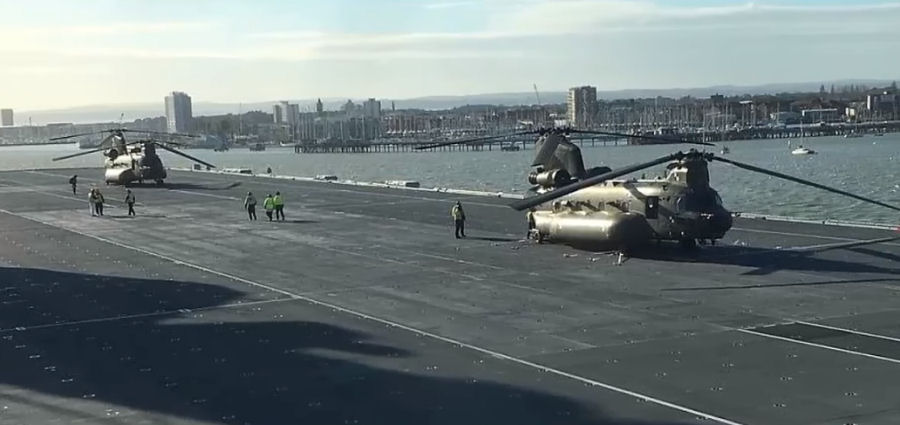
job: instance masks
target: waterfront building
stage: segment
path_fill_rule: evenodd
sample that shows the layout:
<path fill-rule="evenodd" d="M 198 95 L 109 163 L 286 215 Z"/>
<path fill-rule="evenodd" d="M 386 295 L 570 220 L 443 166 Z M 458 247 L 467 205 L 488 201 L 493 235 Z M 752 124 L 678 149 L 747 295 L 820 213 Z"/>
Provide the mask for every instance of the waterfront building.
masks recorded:
<path fill-rule="evenodd" d="M 0 109 L 0 125 L 5 126 L 14 126 L 14 116 L 13 109 Z"/>
<path fill-rule="evenodd" d="M 375 118 L 377 119 L 381 117 L 381 102 L 373 98 L 369 98 L 363 105 L 363 109 L 364 117 L 369 118 Z"/>
<path fill-rule="evenodd" d="M 193 127 L 192 106 L 191 97 L 182 92 L 172 92 L 170 95 L 165 97 L 165 103 L 167 126 L 169 132 L 186 133 L 193 131 Z"/>
<path fill-rule="evenodd" d="M 567 99 L 567 118 L 570 125 L 577 127 L 582 127 L 591 126 L 594 122 L 597 111 L 597 97 L 596 88 L 591 86 L 582 86 L 569 89 Z"/>
<path fill-rule="evenodd" d="M 276 124 L 283 124 L 284 122 L 284 112 L 281 104 L 277 104 L 273 105 L 273 123 Z"/>

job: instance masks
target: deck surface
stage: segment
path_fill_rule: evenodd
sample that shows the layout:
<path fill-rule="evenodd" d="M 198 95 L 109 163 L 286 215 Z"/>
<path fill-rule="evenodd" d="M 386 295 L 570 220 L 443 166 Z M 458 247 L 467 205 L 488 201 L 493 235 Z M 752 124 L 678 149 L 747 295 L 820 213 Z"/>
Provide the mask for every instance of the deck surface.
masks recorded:
<path fill-rule="evenodd" d="M 171 172 L 167 188 L 137 187 L 137 218 L 125 216 L 123 188 L 101 186 L 108 203 L 105 218 L 90 217 L 85 188 L 100 181 L 102 170 L 0 171 L 0 423 L 447 424 L 875 424 L 900 423 L 900 241 L 877 241 L 899 235 L 887 230 L 739 219 L 721 244 L 688 254 L 668 244 L 617 265 L 615 255 L 523 242 L 524 218 L 496 198 L 205 173 Z M 266 192 L 281 191 L 286 200 L 286 222 L 248 221 L 240 201 L 249 189 L 261 200 Z M 467 211 L 467 240 L 453 239 L 448 210 L 458 198 Z M 73 172 L 79 174 L 79 193 L 73 196 L 66 180 Z"/>

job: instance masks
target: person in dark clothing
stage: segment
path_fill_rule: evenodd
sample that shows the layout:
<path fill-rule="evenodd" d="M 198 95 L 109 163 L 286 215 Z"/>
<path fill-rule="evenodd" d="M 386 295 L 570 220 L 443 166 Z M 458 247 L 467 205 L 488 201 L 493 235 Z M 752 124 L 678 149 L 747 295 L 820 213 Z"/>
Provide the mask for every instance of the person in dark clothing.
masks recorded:
<path fill-rule="evenodd" d="M 253 196 L 252 192 L 248 192 L 244 202 L 244 206 L 248 213 L 249 220 L 257 220 L 256 210 L 255 210 L 257 202 L 255 197 Z"/>
<path fill-rule="evenodd" d="M 103 196 L 99 189 L 94 189 L 95 193 L 95 203 L 96 211 L 99 216 L 103 216 L 104 215 L 103 211 L 104 201 L 105 201 Z"/>
<path fill-rule="evenodd" d="M 73 175 L 69 180 L 69 182 L 72 188 L 72 191 L 73 195 L 77 195 L 77 189 L 76 191 L 77 183 L 77 175 Z"/>
<path fill-rule="evenodd" d="M 458 240 L 460 237 L 465 238 L 465 213 L 459 201 L 452 207 L 451 211 L 451 215 L 454 221 L 455 225 L 455 236 Z"/>
<path fill-rule="evenodd" d="M 131 216 L 135 216 L 134 205 L 136 200 L 134 195 L 130 189 L 127 189 L 127 191 L 125 199 L 125 203 L 127 204 L 128 208 L 128 215 Z"/>

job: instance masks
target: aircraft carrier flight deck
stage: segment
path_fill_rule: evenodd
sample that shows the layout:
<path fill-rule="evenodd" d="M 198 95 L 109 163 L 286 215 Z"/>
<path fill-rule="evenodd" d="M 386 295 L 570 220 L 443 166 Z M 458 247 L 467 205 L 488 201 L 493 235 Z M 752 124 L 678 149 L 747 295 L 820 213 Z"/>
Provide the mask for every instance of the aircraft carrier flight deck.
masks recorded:
<path fill-rule="evenodd" d="M 900 241 L 896 230 L 739 218 L 721 243 L 688 253 L 673 243 L 651 248 L 619 265 L 617 254 L 525 241 L 525 217 L 507 206 L 510 199 L 213 173 L 171 171 L 165 187 L 135 186 L 137 217 L 126 216 L 123 187 L 102 185 L 102 169 L 56 169 L 0 173 L 0 423 L 233 424 L 873 424 L 900 423 Z M 249 190 L 259 199 L 280 190 L 286 201 L 285 222 L 249 221 L 241 203 Z M 448 212 L 457 199 L 467 209 L 467 239 L 455 240 Z M 87 188 L 96 183 L 108 201 L 105 217 L 89 215 Z M 78 173 L 79 191 L 73 196 L 67 179 Z"/>

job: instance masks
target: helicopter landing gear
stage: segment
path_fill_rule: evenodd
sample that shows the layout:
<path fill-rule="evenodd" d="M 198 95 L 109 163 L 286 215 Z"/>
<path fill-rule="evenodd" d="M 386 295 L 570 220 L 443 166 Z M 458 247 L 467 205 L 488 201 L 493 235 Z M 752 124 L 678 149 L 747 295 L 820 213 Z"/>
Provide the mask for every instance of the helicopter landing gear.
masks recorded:
<path fill-rule="evenodd" d="M 156 179 L 155 182 L 158 186 L 162 186 L 164 183 L 163 179 Z"/>
<path fill-rule="evenodd" d="M 682 239 L 679 241 L 680 245 L 683 249 L 690 250 L 698 249 L 697 248 L 697 243 L 696 239 L 690 238 L 686 239 Z"/>

